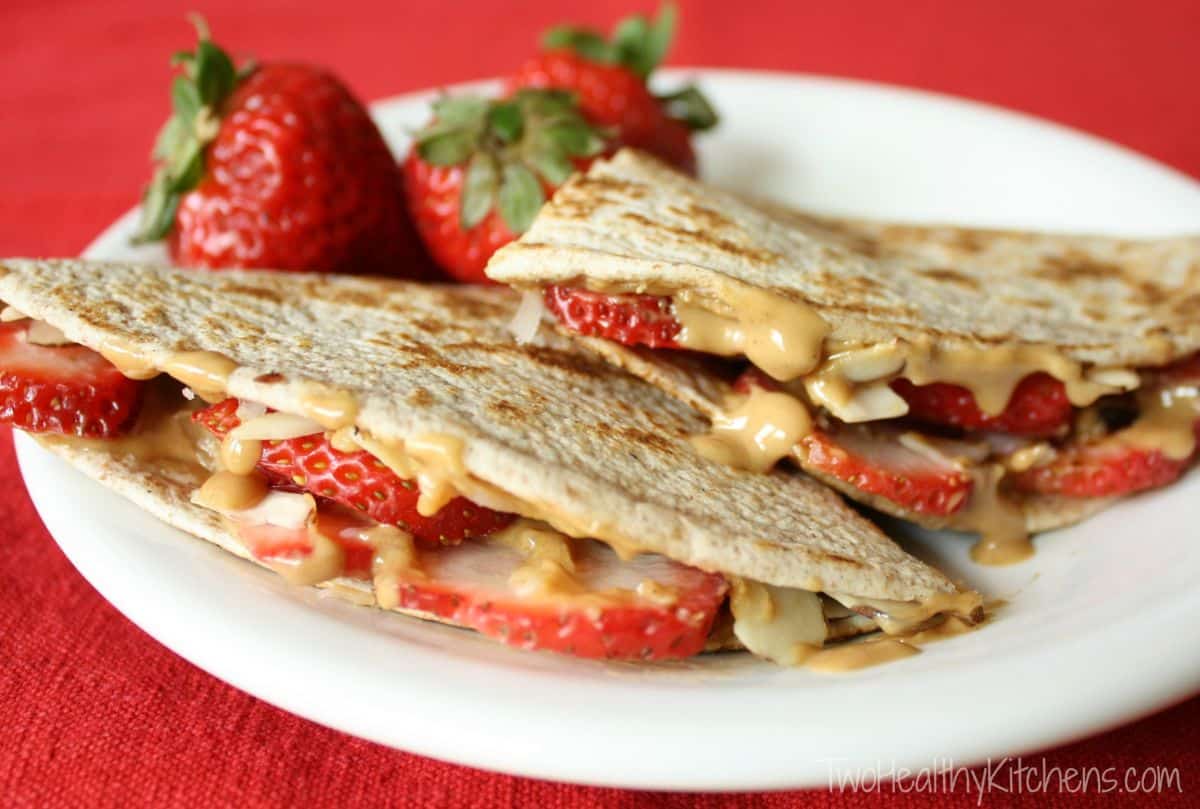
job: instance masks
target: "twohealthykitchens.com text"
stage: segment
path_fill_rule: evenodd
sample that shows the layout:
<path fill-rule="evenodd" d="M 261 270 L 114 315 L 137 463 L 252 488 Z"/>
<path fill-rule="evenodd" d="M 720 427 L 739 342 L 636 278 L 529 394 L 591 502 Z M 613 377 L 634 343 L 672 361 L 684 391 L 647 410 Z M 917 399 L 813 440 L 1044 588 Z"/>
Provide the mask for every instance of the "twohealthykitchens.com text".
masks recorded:
<path fill-rule="evenodd" d="M 1050 764 L 1045 758 L 1027 760 L 1017 757 L 1005 757 L 1000 759 L 989 759 L 983 764 L 968 768 L 956 764 L 953 759 L 935 759 L 928 767 L 912 768 L 901 766 L 895 762 L 879 761 L 870 766 L 852 765 L 848 759 L 826 758 L 828 787 L 834 790 L 907 794 L 956 793 L 977 795 L 977 804 L 982 805 L 989 796 L 1024 794 L 1149 794 L 1185 791 L 1179 767 L 1151 766 L 1067 766 Z"/>

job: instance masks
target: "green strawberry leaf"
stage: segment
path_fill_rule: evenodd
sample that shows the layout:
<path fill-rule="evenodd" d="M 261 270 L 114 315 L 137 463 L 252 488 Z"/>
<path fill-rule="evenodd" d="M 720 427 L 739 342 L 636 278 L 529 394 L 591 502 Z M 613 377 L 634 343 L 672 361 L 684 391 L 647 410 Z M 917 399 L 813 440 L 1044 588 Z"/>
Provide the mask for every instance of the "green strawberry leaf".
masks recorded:
<path fill-rule="evenodd" d="M 525 166 L 518 164 L 505 165 L 498 196 L 498 205 L 501 216 L 508 228 L 515 234 L 523 233 L 528 229 L 545 200 L 542 188 L 534 174 Z"/>
<path fill-rule="evenodd" d="M 571 160 L 560 151 L 556 149 L 543 149 L 534 151 L 528 158 L 530 168 L 543 178 L 549 185 L 558 186 L 565 182 L 575 171 L 575 167 Z"/>
<path fill-rule="evenodd" d="M 437 131 L 418 140 L 417 147 L 420 157 L 428 163 L 438 166 L 452 166 L 463 162 L 469 158 L 475 149 L 476 140 L 468 130 L 455 128 L 442 131 Z"/>
<path fill-rule="evenodd" d="M 432 107 L 433 114 L 436 121 L 449 127 L 457 127 L 467 125 L 474 125 L 481 122 L 489 106 L 488 100 L 484 97 L 473 95 L 454 96 L 444 95 L 433 102 Z"/>
<path fill-rule="evenodd" d="M 553 147 L 569 156 L 586 157 L 600 153 L 605 148 L 605 141 L 593 128 L 572 122 L 549 126 L 544 132 L 544 137 Z"/>
<path fill-rule="evenodd" d="M 460 227 L 466 232 L 481 222 L 491 210 L 495 203 L 499 181 L 495 160 L 487 154 L 481 152 L 475 154 L 470 160 L 464 177 L 462 194 L 460 204 Z"/>
<path fill-rule="evenodd" d="M 152 151 L 153 158 L 157 161 L 166 161 L 181 148 L 184 138 L 188 136 L 189 132 L 178 117 L 172 116 L 161 128 Z"/>
<path fill-rule="evenodd" d="M 190 130 L 193 122 L 202 104 L 201 99 L 197 85 L 184 76 L 175 76 L 171 86 L 171 96 L 174 113 L 185 129 Z"/>
<path fill-rule="evenodd" d="M 237 72 L 232 61 L 225 52 L 206 39 L 202 39 L 198 42 L 193 71 L 194 79 L 201 101 L 205 104 L 214 108 L 231 93 L 236 82 Z"/>
<path fill-rule="evenodd" d="M 589 60 L 602 63 L 614 63 L 618 61 L 618 51 L 602 35 L 594 31 L 570 26 L 559 26 L 546 30 L 541 41 L 542 47 L 548 50 L 559 49 L 570 50 Z"/>
<path fill-rule="evenodd" d="M 136 244 L 160 240 L 166 236 L 172 226 L 180 198 L 179 194 L 169 191 L 170 181 L 164 170 L 160 168 L 155 174 L 144 193 L 138 228 L 132 240 Z"/>
<path fill-rule="evenodd" d="M 189 137 L 183 143 L 179 151 L 174 157 L 175 168 L 171 173 L 169 190 L 178 194 L 182 193 L 196 186 L 199 182 L 203 173 L 203 147 L 197 138 Z"/>
<path fill-rule="evenodd" d="M 618 61 L 645 79 L 664 59 L 674 36 L 678 15 L 674 3 L 664 3 L 653 23 L 648 22 L 645 17 L 639 15 L 627 18 L 619 23 L 614 32 L 613 42 L 618 54 Z"/>
<path fill-rule="evenodd" d="M 662 103 L 668 116 L 684 123 L 693 131 L 701 131 L 713 128 L 719 123 L 719 117 L 715 109 L 699 89 L 694 85 L 687 85 L 682 89 L 670 94 L 657 96 L 658 100 Z"/>
<path fill-rule="evenodd" d="M 512 143 L 520 138 L 523 130 L 523 116 L 519 105 L 516 101 L 494 103 L 488 113 L 487 124 L 491 131 L 504 143 Z"/>

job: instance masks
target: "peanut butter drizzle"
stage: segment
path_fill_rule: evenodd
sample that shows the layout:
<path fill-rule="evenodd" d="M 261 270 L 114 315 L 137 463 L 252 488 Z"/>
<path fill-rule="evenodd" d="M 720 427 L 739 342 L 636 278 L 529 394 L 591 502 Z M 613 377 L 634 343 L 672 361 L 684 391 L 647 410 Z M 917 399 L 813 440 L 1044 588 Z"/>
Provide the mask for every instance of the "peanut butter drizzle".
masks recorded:
<path fill-rule="evenodd" d="M 899 340 L 864 347 L 848 346 L 835 351 L 803 380 L 808 396 L 845 422 L 860 422 L 899 417 L 909 412 L 906 402 L 888 388 L 888 382 L 900 376 L 918 385 L 942 382 L 969 388 L 982 411 L 993 416 L 1004 411 L 1017 385 L 1028 375 L 1042 371 L 1064 382 L 1070 402 L 1080 408 L 1104 395 L 1136 389 L 1139 380 L 1135 372 L 1119 368 L 1087 368 L 1052 347 L 1022 344 L 1005 346 L 944 348 L 926 338 L 912 343 Z"/>
<path fill-rule="evenodd" d="M 224 437 L 220 445 L 220 459 L 223 466 L 232 473 L 239 475 L 249 475 L 255 468 L 261 459 L 262 447 L 262 441 L 250 439 L 240 439 L 231 432 Z"/>
<path fill-rule="evenodd" d="M 467 474 L 462 460 L 463 442 L 457 437 L 441 434 L 426 434 L 405 438 L 405 451 L 418 465 L 417 477 L 420 493 L 417 504 L 417 510 L 420 515 L 428 517 L 434 515 L 459 493 L 452 481 Z"/>
<path fill-rule="evenodd" d="M 226 389 L 229 377 L 238 366 L 233 360 L 216 352 L 206 351 L 189 351 L 173 353 L 162 365 L 161 370 L 194 390 L 205 399 L 219 397 Z"/>
<path fill-rule="evenodd" d="M 1057 455 L 1057 451 L 1048 443 L 1043 441 L 1035 443 L 1017 450 L 1009 455 L 1004 460 L 1005 465 L 1010 471 L 1021 472 L 1051 463 Z"/>
<path fill-rule="evenodd" d="M 983 600 L 979 593 L 969 590 L 960 590 L 953 592 L 939 592 L 919 601 L 905 601 L 865 598 L 839 593 L 828 593 L 836 601 L 861 614 L 868 614 L 886 634 L 896 636 L 908 636 L 925 629 L 945 617 L 958 617 L 974 624 L 983 617 Z"/>
<path fill-rule="evenodd" d="M 1196 424 L 1200 419 L 1200 388 L 1195 384 L 1182 384 L 1157 388 L 1143 392 L 1139 399 L 1140 414 L 1134 423 L 1113 436 L 1119 440 L 1131 446 L 1152 451 L 1157 450 L 1171 460 L 1185 460 L 1196 452 Z"/>
<path fill-rule="evenodd" d="M 264 477 L 257 473 L 237 473 L 221 470 L 209 477 L 201 487 L 195 499 L 207 507 L 220 511 L 238 511 L 251 508 L 259 504 L 267 496 L 269 488 Z"/>
<path fill-rule="evenodd" d="M 662 606 L 671 606 L 679 601 L 679 593 L 677 588 L 662 583 L 652 579 L 642 579 L 635 589 L 635 594 L 643 600 Z"/>
<path fill-rule="evenodd" d="M 113 365 L 126 377 L 137 380 L 145 380 L 153 378 L 160 374 L 159 369 L 150 361 L 143 356 L 139 349 L 131 344 L 116 338 L 108 338 L 102 342 L 101 346 L 97 349 L 98 353 Z"/>
<path fill-rule="evenodd" d="M 575 566 L 568 537 L 552 528 L 544 522 L 521 518 L 506 527 L 488 536 L 485 541 L 491 544 L 498 545 L 512 549 L 527 559 L 550 559 L 570 572 L 575 572 Z"/>
<path fill-rule="evenodd" d="M 716 289 L 714 301 L 708 294 L 687 290 L 678 291 L 673 295 L 674 313 L 682 328 L 675 340 L 682 346 L 698 351 L 726 356 L 743 355 L 766 373 L 779 380 L 789 380 L 815 369 L 821 358 L 823 342 L 830 330 L 829 326 L 810 305 L 750 286 L 728 282 Z"/>
<path fill-rule="evenodd" d="M 813 421 L 805 405 L 791 394 L 754 387 L 748 395 L 730 394 L 724 403 L 723 412 L 713 418 L 711 430 L 708 434 L 690 437 L 690 442 L 699 454 L 719 463 L 756 472 L 766 472 L 782 458 L 790 454 L 798 441 L 812 431 Z"/>
<path fill-rule="evenodd" d="M 304 385 L 300 394 L 300 408 L 303 414 L 330 430 L 334 430 L 353 425 L 359 410 L 357 399 L 351 392 L 311 382 Z"/>
<path fill-rule="evenodd" d="M 318 530 L 315 519 L 308 525 L 308 535 L 311 545 L 311 552 L 302 556 L 287 559 L 279 558 L 267 560 L 265 564 L 283 577 L 290 583 L 297 585 L 313 585 L 335 578 L 343 572 L 345 567 L 345 555 L 341 546 Z"/>
<path fill-rule="evenodd" d="M 399 606 L 399 589 L 401 579 L 424 578 L 424 574 L 421 570 L 412 535 L 394 526 L 380 524 L 360 533 L 361 540 L 375 549 L 371 570 L 373 586 L 376 602 L 382 609 L 394 609 Z"/>
<path fill-rule="evenodd" d="M 842 673 L 880 665 L 920 654 L 920 648 L 902 639 L 885 636 L 881 636 L 862 641 L 851 641 L 829 648 L 806 648 L 801 661 L 803 665 L 813 671 L 821 673 Z"/>
<path fill-rule="evenodd" d="M 952 517 L 951 528 L 978 533 L 980 537 L 970 550 L 971 559 L 980 564 L 998 566 L 1018 563 L 1032 557 L 1034 550 L 1022 509 L 1015 503 L 1006 498 L 1001 490 L 1001 481 L 1007 470 L 1000 464 L 988 464 L 969 468 L 973 481 L 971 493 L 964 508 Z"/>
<path fill-rule="evenodd" d="M 585 596 L 600 596 L 600 593 L 591 593 L 574 576 L 576 569 L 569 538 L 542 522 L 521 518 L 506 528 L 489 536 L 486 541 L 515 551 L 526 560 L 511 573 L 508 582 L 510 588 L 519 598 L 534 599 L 538 598 L 575 599 Z"/>

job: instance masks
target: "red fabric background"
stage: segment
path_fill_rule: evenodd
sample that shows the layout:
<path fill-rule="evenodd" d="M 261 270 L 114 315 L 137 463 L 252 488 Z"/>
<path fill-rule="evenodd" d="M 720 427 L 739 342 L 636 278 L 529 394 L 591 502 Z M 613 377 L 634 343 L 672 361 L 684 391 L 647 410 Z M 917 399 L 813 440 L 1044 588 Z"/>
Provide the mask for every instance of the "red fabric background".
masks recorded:
<path fill-rule="evenodd" d="M 384 749 L 286 715 L 211 678 L 160 647 L 114 611 L 76 574 L 46 534 L 25 495 L 5 432 L 0 449 L 0 806 L 540 805 L 561 807 L 658 805 L 911 806 L 926 802 L 928 795 L 795 793 L 764 796 L 667 796 L 573 787 L 489 774 Z M 605 24 L 640 4 L 627 2 L 433 2 L 429 0 L 133 2 L 5 0 L 0 15 L 0 254 L 73 255 L 137 198 L 152 138 L 166 110 L 166 56 L 192 40 L 182 14 L 196 6 L 206 13 L 219 39 L 238 53 L 325 62 L 366 98 L 505 72 L 529 50 L 542 26 L 565 18 Z M 1200 107 L 1195 84 L 1200 73 L 1200 4 L 1192 0 L 1147 2 L 1016 0 L 1000 3 L 924 0 L 811 4 L 696 0 L 683 3 L 684 21 L 672 62 L 830 73 L 936 89 L 1028 111 L 1111 138 L 1200 177 Z M 1179 767 L 1183 790 L 1158 796 L 1161 805 L 1195 805 L 1200 754 L 1200 699 L 1157 716 L 1047 755 L 1049 766 Z M 1024 796 L 1023 805 L 1066 805 L 1070 796 Z M 974 804 L 976 796 L 960 793 L 937 801 Z M 991 806 L 1011 797 L 992 793 Z"/>

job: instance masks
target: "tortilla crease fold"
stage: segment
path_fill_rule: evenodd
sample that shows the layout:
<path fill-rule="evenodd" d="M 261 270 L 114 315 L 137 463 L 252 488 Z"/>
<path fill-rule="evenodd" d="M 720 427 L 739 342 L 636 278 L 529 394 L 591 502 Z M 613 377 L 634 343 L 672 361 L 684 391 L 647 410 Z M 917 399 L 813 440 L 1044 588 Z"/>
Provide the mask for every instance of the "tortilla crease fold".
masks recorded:
<path fill-rule="evenodd" d="M 211 273 L 103 261 L 15 259 L 0 261 L 0 299 L 30 317 L 47 322 L 76 342 L 99 351 L 117 344 L 160 369 L 181 352 L 215 352 L 236 366 L 217 393 L 257 402 L 279 411 L 301 414 L 315 392 L 353 397 L 355 427 L 382 443 L 400 443 L 413 436 L 447 436 L 462 442 L 461 462 L 470 482 L 535 508 L 561 530 L 576 536 L 617 536 L 688 565 L 781 586 L 842 593 L 860 598 L 915 601 L 958 590 L 943 574 L 908 554 L 823 485 L 797 472 L 782 470 L 765 475 L 735 470 L 696 455 L 686 437 L 707 427 L 703 415 L 665 391 L 608 363 L 580 344 L 546 327 L 528 344 L 518 344 L 508 330 L 520 298 L 508 289 L 425 285 L 376 278 L 242 271 Z M 215 514 L 188 501 L 201 472 L 148 463 L 107 449 L 103 442 L 74 442 L 41 435 L 38 440 L 85 472 L 169 523 L 246 558 L 249 554 Z M 373 600 L 361 582 L 340 579 L 333 590 L 361 603 Z"/>

